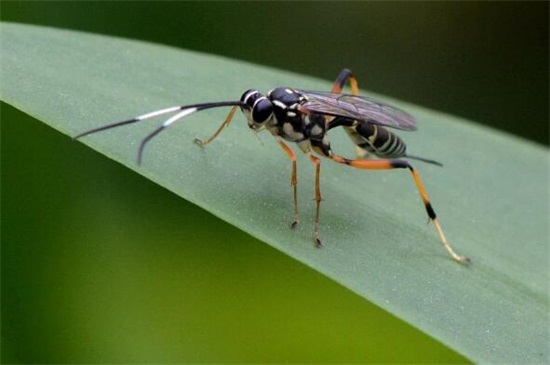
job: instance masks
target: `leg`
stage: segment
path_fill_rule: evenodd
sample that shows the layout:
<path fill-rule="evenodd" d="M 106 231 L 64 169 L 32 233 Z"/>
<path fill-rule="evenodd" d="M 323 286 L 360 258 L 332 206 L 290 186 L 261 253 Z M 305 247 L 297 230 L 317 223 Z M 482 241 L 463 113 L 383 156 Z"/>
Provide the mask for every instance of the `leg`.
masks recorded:
<path fill-rule="evenodd" d="M 315 164 L 316 171 L 315 176 L 315 192 L 316 212 L 314 234 L 314 239 L 316 247 L 322 247 L 321 241 L 319 236 L 320 208 L 320 204 L 322 200 L 320 190 L 320 169 L 321 163 L 318 157 L 314 156 L 310 153 L 308 155 L 309 159 Z"/>
<path fill-rule="evenodd" d="M 357 81 L 349 69 L 343 69 L 335 81 L 331 90 L 332 93 L 337 93 L 337 94 L 341 93 L 344 86 L 349 81 L 353 96 L 354 95 L 358 95 L 359 93 Z"/>
<path fill-rule="evenodd" d="M 338 76 L 334 83 L 330 92 L 339 94 L 341 93 L 345 85 L 349 82 L 351 89 L 353 95 L 359 95 L 359 92 L 357 80 L 349 69 L 343 69 Z M 357 158 L 362 159 L 368 158 L 369 153 L 355 144 L 355 149 Z M 354 131 L 347 127 L 343 127 L 349 136 L 353 140 L 354 139 L 353 135 Z"/>
<path fill-rule="evenodd" d="M 212 136 L 205 140 L 203 140 L 196 138 L 195 137 L 194 142 L 200 146 L 205 146 L 211 142 L 213 140 L 220 134 L 223 129 L 229 125 L 237 109 L 237 105 L 231 108 L 231 109 L 225 120 L 216 131 Z"/>
<path fill-rule="evenodd" d="M 407 168 L 410 172 L 423 202 L 429 218 L 434 224 L 438 235 L 442 244 L 455 261 L 464 264 L 468 264 L 471 260 L 466 257 L 458 255 L 447 241 L 430 201 L 429 197 L 418 173 L 407 161 L 398 159 L 384 160 L 353 160 L 344 158 L 334 154 L 330 154 L 329 158 L 336 162 L 361 169 L 366 169 L 383 170 L 399 168 Z"/>
<path fill-rule="evenodd" d="M 294 215 L 294 219 L 291 225 L 291 228 L 295 228 L 299 221 L 298 216 L 297 188 L 297 171 L 296 158 L 292 150 L 281 138 L 277 138 L 277 140 L 280 145 L 287 154 L 290 159 L 292 163 L 291 185 L 293 188 Z"/>

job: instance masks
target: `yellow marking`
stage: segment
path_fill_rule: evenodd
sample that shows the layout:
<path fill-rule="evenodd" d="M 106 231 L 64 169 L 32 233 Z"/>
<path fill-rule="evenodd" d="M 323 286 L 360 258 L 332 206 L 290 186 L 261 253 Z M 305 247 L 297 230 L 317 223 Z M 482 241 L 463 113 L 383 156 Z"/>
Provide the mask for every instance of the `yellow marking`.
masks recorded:
<path fill-rule="evenodd" d="M 369 155 L 369 153 L 365 150 L 358 146 L 355 146 L 356 154 L 357 158 L 360 159 L 367 159 Z"/>
<path fill-rule="evenodd" d="M 372 147 L 376 150 L 373 145 L 376 140 L 378 132 L 378 127 L 375 125 L 373 125 L 374 129 L 374 134 L 367 138 L 367 140 Z"/>

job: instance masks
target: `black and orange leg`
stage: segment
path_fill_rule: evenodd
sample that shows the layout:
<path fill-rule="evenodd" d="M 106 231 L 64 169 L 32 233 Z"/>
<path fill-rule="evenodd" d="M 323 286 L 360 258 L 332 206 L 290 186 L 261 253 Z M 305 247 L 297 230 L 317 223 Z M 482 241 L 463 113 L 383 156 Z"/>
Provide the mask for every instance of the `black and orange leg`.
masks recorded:
<path fill-rule="evenodd" d="M 352 73 L 349 69 L 343 69 L 338 76 L 334 83 L 330 92 L 339 94 L 341 93 L 345 85 L 349 82 L 351 89 L 353 95 L 358 95 L 359 93 L 358 84 L 356 79 Z"/>
<path fill-rule="evenodd" d="M 317 248 L 322 246 L 319 233 L 320 217 L 320 206 L 322 199 L 320 189 L 320 171 L 321 163 L 319 158 L 315 156 L 308 152 L 309 159 L 314 163 L 315 167 L 315 192 L 316 212 L 314 232 L 314 241 Z"/>
<path fill-rule="evenodd" d="M 443 246 L 452 257 L 456 261 L 463 264 L 468 264 L 471 260 L 466 257 L 458 255 L 447 241 L 433 208 L 426 190 L 422 182 L 419 174 L 407 161 L 398 159 L 382 160 L 358 160 L 348 159 L 334 154 L 330 154 L 329 158 L 336 162 L 360 169 L 379 170 L 386 170 L 400 168 L 408 169 L 411 173 L 428 215 L 431 221 L 433 222 L 440 240 Z"/>
<path fill-rule="evenodd" d="M 337 78 L 333 84 L 331 91 L 333 93 L 340 94 L 347 83 L 349 82 L 350 87 L 353 95 L 359 95 L 358 83 L 355 77 L 349 69 L 343 69 L 340 73 Z M 368 157 L 368 152 L 356 145 L 355 144 L 355 149 L 357 157 L 363 159 Z M 344 128 L 348 134 L 353 133 L 350 128 L 344 127 Z M 353 141 L 353 137 L 349 136 L 351 137 Z"/>
<path fill-rule="evenodd" d="M 224 121 L 212 136 L 204 140 L 196 138 L 195 137 L 194 142 L 200 146 L 205 146 L 214 140 L 221 132 L 221 131 L 229 125 L 231 121 L 234 116 L 237 109 L 237 106 L 233 106 Z"/>
<path fill-rule="evenodd" d="M 296 159 L 295 155 L 293 151 L 281 138 L 277 138 L 277 140 L 280 145 L 287 154 L 292 163 L 291 184 L 293 191 L 294 215 L 294 219 L 291 225 L 291 228 L 295 228 L 299 221 L 298 214 L 297 188 L 297 168 Z"/>

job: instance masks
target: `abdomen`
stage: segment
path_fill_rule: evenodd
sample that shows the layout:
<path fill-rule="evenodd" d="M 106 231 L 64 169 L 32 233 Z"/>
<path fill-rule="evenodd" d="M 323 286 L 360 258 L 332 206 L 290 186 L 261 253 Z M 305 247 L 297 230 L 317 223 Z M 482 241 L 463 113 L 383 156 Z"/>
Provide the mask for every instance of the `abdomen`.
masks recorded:
<path fill-rule="evenodd" d="M 386 129 L 384 127 L 361 121 L 354 121 L 347 126 L 343 125 L 344 128 L 354 144 L 368 152 L 382 158 L 396 158 L 406 156 L 406 145 L 399 137 Z"/>

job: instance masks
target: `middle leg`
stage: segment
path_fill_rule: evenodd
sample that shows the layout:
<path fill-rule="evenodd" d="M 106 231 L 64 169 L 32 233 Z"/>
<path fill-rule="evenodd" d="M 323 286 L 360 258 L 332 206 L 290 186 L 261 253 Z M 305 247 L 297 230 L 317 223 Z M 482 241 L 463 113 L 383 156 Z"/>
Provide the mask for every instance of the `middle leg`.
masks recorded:
<path fill-rule="evenodd" d="M 321 163 L 319 158 L 313 155 L 309 151 L 308 157 L 314 164 L 316 169 L 315 172 L 315 193 L 316 211 L 314 233 L 314 240 L 316 247 L 321 247 L 322 245 L 320 238 L 319 232 L 320 218 L 320 206 L 322 199 L 320 189 L 320 171 Z"/>

